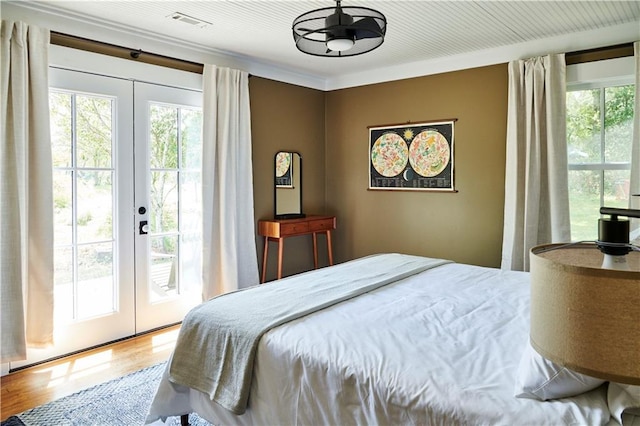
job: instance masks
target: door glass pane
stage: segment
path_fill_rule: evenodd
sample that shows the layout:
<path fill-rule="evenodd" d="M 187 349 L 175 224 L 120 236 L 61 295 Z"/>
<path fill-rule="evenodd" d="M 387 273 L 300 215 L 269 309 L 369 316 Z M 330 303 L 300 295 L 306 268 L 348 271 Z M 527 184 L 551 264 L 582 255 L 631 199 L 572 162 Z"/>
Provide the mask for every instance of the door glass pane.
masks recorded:
<path fill-rule="evenodd" d="M 75 301 L 74 294 L 74 286 L 73 251 L 72 247 L 57 247 L 54 253 L 54 309 L 55 321 L 59 323 L 65 323 L 73 320 L 75 311 L 74 305 Z"/>
<path fill-rule="evenodd" d="M 114 190 L 113 179 L 115 170 L 112 166 L 114 116 L 114 98 L 51 90 L 50 95 L 50 113 L 52 134 L 54 223 L 54 269 L 56 321 L 76 321 L 116 311 L 116 284 L 114 270 L 114 234 L 113 211 Z"/>
<path fill-rule="evenodd" d="M 112 103 L 111 99 L 92 96 L 82 96 L 78 95 L 76 98 L 76 114 L 77 166 L 91 168 L 107 168 L 111 167 L 112 138 Z"/>
<path fill-rule="evenodd" d="M 597 239 L 598 235 L 598 224 L 600 204 L 601 171 L 574 170 L 570 170 L 568 174 L 571 230 L 571 241 L 592 241 Z"/>
<path fill-rule="evenodd" d="M 72 95 L 68 93 L 51 91 L 50 96 L 50 123 L 53 167 L 67 167 L 71 166 L 72 158 L 72 110 L 71 106 L 72 100 Z"/>
<path fill-rule="evenodd" d="M 202 110 L 186 109 L 181 109 L 181 127 L 182 157 L 181 169 L 188 169 L 201 170 L 202 148 L 201 144 L 202 122 Z"/>
<path fill-rule="evenodd" d="M 169 168 L 174 169 L 178 167 L 178 151 L 177 147 L 178 133 L 178 108 L 152 103 L 150 107 L 150 165 L 152 169 L 165 169 Z"/>
<path fill-rule="evenodd" d="M 150 162 L 150 230 L 151 234 L 150 277 L 150 291 L 152 301 L 184 293 L 183 283 L 192 283 L 197 287 L 201 280 L 201 249 L 202 245 L 201 230 L 202 211 L 201 204 L 202 113 L 201 109 L 171 105 L 151 103 L 149 108 L 150 120 L 149 150 Z"/>
<path fill-rule="evenodd" d="M 72 172 L 67 170 L 61 170 L 57 169 L 53 173 L 54 215 L 54 240 L 56 247 L 65 246 L 73 244 L 73 213 L 72 204 L 73 200 L 72 179 Z"/>
<path fill-rule="evenodd" d="M 568 159 L 570 164 L 591 163 L 599 163 L 603 160 L 601 158 L 600 115 L 600 89 L 567 92 L 566 102 L 567 114 L 567 129 Z"/>
<path fill-rule="evenodd" d="M 178 228 L 178 172 L 156 171 L 151 171 L 151 195 L 150 193 L 151 206 L 150 214 L 151 220 L 151 233 L 177 232 Z"/>
<path fill-rule="evenodd" d="M 78 272 L 77 289 L 78 319 L 84 319 L 108 313 L 115 311 L 115 292 L 113 284 L 114 273 L 113 264 L 113 243 L 108 243 L 82 245 L 78 247 Z"/>
<path fill-rule="evenodd" d="M 149 273 L 151 288 L 151 302 L 155 301 L 165 297 L 178 294 L 177 281 L 177 272 L 178 264 L 177 260 L 178 246 L 178 235 L 166 235 L 164 236 L 151 238 L 150 266 Z"/>
<path fill-rule="evenodd" d="M 180 206 L 181 228 L 181 246 L 180 257 L 181 261 L 180 276 L 180 282 L 183 290 L 190 290 L 189 285 L 199 286 L 201 279 L 202 223 L 202 197 L 201 172 L 185 172 L 181 174 L 181 201 Z"/>
<path fill-rule="evenodd" d="M 113 238 L 112 222 L 113 210 L 112 191 L 113 193 L 112 176 L 112 171 L 77 171 L 77 216 L 76 221 L 78 228 L 78 242 L 80 243 L 110 240 Z"/>

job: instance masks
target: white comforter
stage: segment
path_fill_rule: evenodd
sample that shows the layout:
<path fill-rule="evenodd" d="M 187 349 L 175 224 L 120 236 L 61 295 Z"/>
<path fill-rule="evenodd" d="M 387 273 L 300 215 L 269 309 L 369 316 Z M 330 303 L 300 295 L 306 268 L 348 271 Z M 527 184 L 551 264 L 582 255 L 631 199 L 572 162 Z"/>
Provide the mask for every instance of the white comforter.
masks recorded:
<path fill-rule="evenodd" d="M 164 375 L 147 421 L 194 411 L 214 424 L 319 425 L 457 424 L 508 425 L 598 425 L 610 422 L 605 386 L 573 398 L 544 402 L 514 397 L 514 383 L 520 357 L 528 339 L 529 299 L 528 274 L 459 264 L 446 264 L 276 328 L 264 335 L 259 345 L 248 409 L 244 415 L 237 416 L 211 402 L 204 393 L 171 384 Z"/>

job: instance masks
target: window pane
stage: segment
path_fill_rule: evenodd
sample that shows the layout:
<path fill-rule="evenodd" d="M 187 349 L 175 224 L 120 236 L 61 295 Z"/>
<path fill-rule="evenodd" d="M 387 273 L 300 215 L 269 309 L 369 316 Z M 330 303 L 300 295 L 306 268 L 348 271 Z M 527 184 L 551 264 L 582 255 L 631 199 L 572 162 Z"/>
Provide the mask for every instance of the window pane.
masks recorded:
<path fill-rule="evenodd" d="M 71 103 L 72 95 L 59 92 L 50 92 L 50 123 L 53 167 L 70 167 L 72 164 L 72 122 Z"/>
<path fill-rule="evenodd" d="M 600 89 L 567 92 L 567 131 L 568 157 L 569 163 L 601 163 L 601 158 L 600 93 Z"/>
<path fill-rule="evenodd" d="M 150 109 L 150 167 L 158 169 L 175 169 L 178 165 L 177 138 L 177 122 L 178 112 L 177 108 L 155 104 L 151 104 Z"/>
<path fill-rule="evenodd" d="M 571 237 L 572 241 L 592 241 L 597 239 L 600 203 L 601 171 L 569 171 L 569 199 L 570 205 Z"/>
<path fill-rule="evenodd" d="M 629 86 L 609 87 L 605 88 L 605 162 L 619 162 L 630 163 L 634 108 L 634 85 Z"/>
<path fill-rule="evenodd" d="M 608 207 L 627 208 L 629 207 L 629 198 L 630 176 L 629 170 L 606 170 L 604 173 L 604 205 Z"/>
<path fill-rule="evenodd" d="M 112 102 L 110 99 L 97 97 L 76 95 L 76 101 L 77 151 L 76 157 L 77 167 L 106 168 L 111 168 L 112 140 L 111 128 L 112 126 Z"/>
<path fill-rule="evenodd" d="M 113 212 L 112 185 L 112 171 L 81 171 L 77 173 L 77 216 L 76 221 L 78 234 L 77 239 L 79 243 L 109 240 L 113 240 L 112 223 Z"/>

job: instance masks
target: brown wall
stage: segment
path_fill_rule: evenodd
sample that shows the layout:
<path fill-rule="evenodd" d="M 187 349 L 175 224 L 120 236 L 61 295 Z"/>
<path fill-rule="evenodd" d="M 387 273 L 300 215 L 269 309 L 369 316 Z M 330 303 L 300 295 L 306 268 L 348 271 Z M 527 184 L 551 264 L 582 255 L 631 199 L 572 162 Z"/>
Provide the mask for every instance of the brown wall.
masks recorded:
<path fill-rule="evenodd" d="M 378 252 L 398 252 L 450 259 L 460 262 L 496 267 L 500 266 L 503 218 L 505 149 L 508 77 L 507 64 L 492 66 L 341 90 L 327 93 L 326 174 L 327 210 L 338 215 L 338 230 L 335 234 L 335 249 L 337 261 L 342 261 Z M 456 118 L 454 152 L 454 180 L 457 193 L 451 193 L 368 190 L 368 126 L 447 119 Z"/>
<path fill-rule="evenodd" d="M 508 76 L 506 64 L 492 66 L 329 92 L 323 92 L 255 77 L 250 80 L 252 124 L 255 208 L 256 219 L 273 217 L 273 157 L 278 150 L 300 151 L 303 159 L 303 212 L 310 214 L 336 214 L 339 227 L 334 234 L 334 258 L 339 262 L 378 252 L 398 252 L 450 259 L 460 262 L 496 267 L 500 266 L 503 217 L 505 148 Z M 456 193 L 393 191 L 368 191 L 368 126 L 445 119 L 456 118 L 454 152 Z M 310 237 L 299 237 L 286 240 L 284 274 L 290 275 L 313 267 Z M 267 280 L 275 278 L 275 245 L 271 244 Z M 263 241 L 257 237 L 258 258 L 262 259 Z M 319 262 L 327 262 L 324 255 Z"/>
<path fill-rule="evenodd" d="M 257 230 L 257 219 L 272 219 L 274 212 L 273 198 L 274 194 L 274 155 L 280 150 L 300 152 L 302 158 L 303 206 L 303 213 L 323 214 L 325 206 L 325 94 L 321 91 L 251 76 L 250 83 L 251 113 L 252 119 L 252 150 L 255 214 Z M 306 237 L 288 238 L 284 247 L 284 276 L 313 268 L 311 239 Z M 274 279 L 276 274 L 276 246 L 271 242 L 267 280 Z M 256 237 L 260 269 L 264 242 L 260 238 Z"/>

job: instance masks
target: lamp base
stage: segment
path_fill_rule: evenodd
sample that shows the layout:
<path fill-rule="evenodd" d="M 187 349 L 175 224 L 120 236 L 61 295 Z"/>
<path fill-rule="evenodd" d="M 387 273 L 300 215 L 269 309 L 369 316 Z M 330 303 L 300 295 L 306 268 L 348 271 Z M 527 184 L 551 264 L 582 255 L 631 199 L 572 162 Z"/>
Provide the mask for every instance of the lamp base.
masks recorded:
<path fill-rule="evenodd" d="M 617 255 L 604 254 L 604 257 L 602 265 L 602 269 L 608 269 L 624 271 L 629 271 L 631 270 L 628 263 L 627 264 L 627 259 L 626 255 L 616 256 Z"/>

